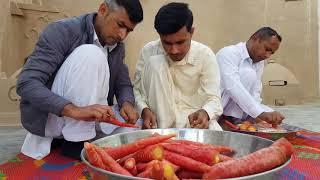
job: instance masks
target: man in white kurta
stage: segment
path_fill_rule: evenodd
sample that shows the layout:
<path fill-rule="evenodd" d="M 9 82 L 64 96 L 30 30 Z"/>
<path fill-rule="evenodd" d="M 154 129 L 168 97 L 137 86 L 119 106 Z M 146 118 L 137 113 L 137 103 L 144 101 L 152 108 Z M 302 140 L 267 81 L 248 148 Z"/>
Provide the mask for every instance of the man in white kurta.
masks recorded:
<path fill-rule="evenodd" d="M 187 19 L 190 11 L 185 3 L 171 3 L 164 6 L 160 9 L 156 18 L 155 25 L 161 39 L 150 42 L 144 46 L 141 52 L 140 58 L 137 63 L 134 84 L 134 93 L 138 110 L 144 120 L 144 128 L 183 128 L 187 127 L 202 128 L 221 129 L 216 120 L 222 112 L 222 108 L 220 102 L 220 93 L 219 88 L 220 79 L 218 65 L 216 61 L 215 55 L 210 48 L 198 42 L 190 40 L 194 29 L 183 25 L 174 29 L 168 33 L 162 31 L 161 27 L 157 27 L 157 23 L 161 26 L 167 23 L 169 28 L 176 26 L 169 23 L 182 22 Z M 186 11 L 186 17 L 181 16 L 181 19 L 175 15 L 176 11 L 182 14 Z M 203 115 L 208 116 L 201 122 Z M 169 21 L 176 18 L 178 18 L 174 21 Z M 148 118 L 146 114 L 151 114 Z"/>
<path fill-rule="evenodd" d="M 59 70 L 54 80 L 51 91 L 63 97 L 80 107 L 97 104 L 108 106 L 108 102 L 107 100 L 109 89 L 109 82 L 110 74 L 108 62 L 108 53 L 112 51 L 117 45 L 110 46 L 106 45 L 102 46 L 99 41 L 97 34 L 94 31 L 94 44 L 87 44 L 77 47 L 68 57 Z M 30 133 L 28 133 L 22 147 L 21 152 L 26 155 L 35 159 L 42 159 L 50 153 L 51 148 L 51 144 L 54 138 L 62 138 L 71 142 L 76 142 L 92 140 L 93 138 L 102 137 L 114 133 L 127 132 L 137 130 L 136 128 L 126 128 L 106 123 L 93 121 L 81 121 L 64 116 L 63 118 L 50 113 L 46 124 L 45 137 L 41 137 Z M 114 105 L 112 108 L 116 118 L 123 122 L 125 121 L 120 115 L 118 105 Z M 141 126 L 141 120 L 139 120 L 136 125 Z"/>
<path fill-rule="evenodd" d="M 235 45 L 228 46 L 220 50 L 217 54 L 217 60 L 220 68 L 221 78 L 221 87 L 222 97 L 223 115 L 232 117 L 243 120 L 250 118 L 260 119 L 272 123 L 281 123 L 283 116 L 269 107 L 262 104 L 262 99 L 260 98 L 262 87 L 261 77 L 262 77 L 264 65 L 264 60 L 270 57 L 278 48 L 282 38 L 273 30 L 270 28 L 266 27 L 261 29 L 251 36 L 248 42 L 241 42 Z"/>

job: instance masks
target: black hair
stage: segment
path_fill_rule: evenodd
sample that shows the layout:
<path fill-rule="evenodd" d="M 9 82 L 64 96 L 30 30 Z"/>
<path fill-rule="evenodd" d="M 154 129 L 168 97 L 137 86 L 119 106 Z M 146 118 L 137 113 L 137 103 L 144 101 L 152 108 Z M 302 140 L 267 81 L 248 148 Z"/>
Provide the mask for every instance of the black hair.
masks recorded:
<path fill-rule="evenodd" d="M 269 27 L 263 27 L 261 28 L 254 33 L 250 38 L 250 39 L 254 37 L 257 37 L 261 39 L 265 39 L 269 38 L 273 36 L 276 36 L 277 38 L 280 42 L 282 41 L 282 37 L 273 29 Z"/>
<path fill-rule="evenodd" d="M 136 23 L 140 23 L 143 19 L 143 10 L 141 4 L 139 0 L 105 0 L 105 3 L 111 7 L 111 9 L 114 9 L 116 5 L 117 6 L 123 7 L 126 11 L 128 15 L 131 22 Z"/>
<path fill-rule="evenodd" d="M 157 31 L 159 34 L 164 35 L 172 34 L 177 32 L 182 28 L 186 25 L 186 27 L 189 33 L 190 32 L 192 27 L 193 21 L 193 15 L 191 10 L 189 9 L 188 4 L 184 3 L 180 3 L 175 2 L 167 4 L 161 7 L 155 17 L 154 27 Z"/>

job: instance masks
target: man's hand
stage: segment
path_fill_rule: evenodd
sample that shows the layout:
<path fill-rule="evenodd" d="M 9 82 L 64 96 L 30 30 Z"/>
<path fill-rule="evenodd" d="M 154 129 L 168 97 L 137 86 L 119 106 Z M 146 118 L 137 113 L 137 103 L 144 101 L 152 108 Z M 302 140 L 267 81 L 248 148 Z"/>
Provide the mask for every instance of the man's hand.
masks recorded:
<path fill-rule="evenodd" d="M 285 117 L 283 115 L 276 111 L 272 112 L 264 112 L 260 114 L 257 118 L 254 119 L 258 120 L 262 120 L 273 125 L 277 125 L 281 124 L 283 119 L 285 119 Z"/>
<path fill-rule="evenodd" d="M 148 108 L 144 108 L 142 112 L 141 116 L 143 120 L 143 127 L 141 128 L 146 129 L 157 128 L 156 115 Z"/>
<path fill-rule="evenodd" d="M 124 102 L 122 105 L 121 109 L 120 110 L 120 114 L 126 122 L 132 124 L 136 124 L 137 119 L 138 121 L 139 116 L 134 107 L 130 102 Z"/>
<path fill-rule="evenodd" d="M 190 125 L 193 128 L 204 129 L 208 129 L 209 127 L 209 117 L 207 113 L 204 109 L 201 109 L 189 115 L 188 117 Z"/>
<path fill-rule="evenodd" d="M 102 105 L 97 104 L 83 107 L 79 107 L 72 104 L 67 104 L 63 109 L 61 114 L 62 116 L 66 116 L 77 120 L 92 121 L 96 121 L 105 122 L 109 120 L 109 117 L 114 117 L 114 112 L 113 112 L 111 107 L 110 106 Z"/>

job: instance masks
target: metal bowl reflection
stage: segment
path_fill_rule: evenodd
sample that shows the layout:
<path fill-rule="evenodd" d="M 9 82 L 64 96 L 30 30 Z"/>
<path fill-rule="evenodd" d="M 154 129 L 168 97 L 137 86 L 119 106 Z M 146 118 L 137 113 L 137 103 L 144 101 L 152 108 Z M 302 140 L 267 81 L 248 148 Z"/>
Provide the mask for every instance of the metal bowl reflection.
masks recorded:
<path fill-rule="evenodd" d="M 155 132 L 162 134 L 177 133 L 176 139 L 185 139 L 203 143 L 214 144 L 226 145 L 232 147 L 236 152 L 235 157 L 240 157 L 248 154 L 258 150 L 259 149 L 270 146 L 273 142 L 270 140 L 250 135 L 233 132 L 223 131 L 218 131 L 195 129 L 153 129 L 151 130 L 142 130 L 133 132 L 125 133 L 118 134 L 102 138 L 95 141 L 93 143 L 100 146 L 118 146 L 124 144 L 130 143 L 136 140 L 149 136 Z M 91 169 L 93 173 L 94 179 L 122 180 L 133 179 L 141 179 L 143 178 L 130 177 L 114 173 L 92 166 L 86 159 L 86 155 L 83 149 L 81 153 L 81 158 L 86 165 Z M 283 165 L 268 171 L 253 175 L 236 178 L 231 178 L 240 180 L 245 179 L 276 179 L 276 173 L 290 162 L 291 158 Z"/>

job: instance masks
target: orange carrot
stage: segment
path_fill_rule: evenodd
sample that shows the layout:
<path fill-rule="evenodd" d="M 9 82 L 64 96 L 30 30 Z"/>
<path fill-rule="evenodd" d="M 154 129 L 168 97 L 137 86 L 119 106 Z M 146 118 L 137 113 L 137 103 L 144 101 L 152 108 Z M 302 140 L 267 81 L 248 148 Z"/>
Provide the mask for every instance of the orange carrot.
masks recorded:
<path fill-rule="evenodd" d="M 140 172 L 144 171 L 148 168 L 152 166 L 152 165 L 155 161 L 159 161 L 157 160 L 153 160 L 147 163 L 138 163 L 136 164 L 138 172 Z"/>
<path fill-rule="evenodd" d="M 163 147 L 167 150 L 171 151 L 193 159 L 211 166 L 219 162 L 219 155 L 218 157 L 219 152 L 215 150 L 203 148 L 200 147 L 183 144 L 175 143 L 162 143 Z"/>
<path fill-rule="evenodd" d="M 100 156 L 102 160 L 102 161 L 106 166 L 110 168 L 110 172 L 111 171 L 115 173 L 121 174 L 129 176 L 132 176 L 127 170 L 122 167 L 107 153 L 101 148 L 93 144 L 92 144 L 94 148 Z"/>
<path fill-rule="evenodd" d="M 210 166 L 201 162 L 194 160 L 188 157 L 183 156 L 179 154 L 169 151 L 165 150 L 165 159 L 171 162 L 176 165 L 180 166 L 180 167 L 191 171 L 200 172 L 202 173 L 206 172 L 210 170 Z"/>
<path fill-rule="evenodd" d="M 209 179 L 207 180 L 216 179 L 231 178 L 244 176 L 258 173 L 266 171 L 274 168 L 286 162 L 287 159 L 285 153 L 282 152 L 281 148 L 274 146 L 269 146 L 271 147 L 261 149 L 255 152 L 237 159 L 227 161 L 219 163 L 211 167 L 210 171 L 203 175 L 203 179 Z"/>
<path fill-rule="evenodd" d="M 137 176 L 137 173 L 136 162 L 134 158 L 128 158 L 124 163 L 124 168 L 128 170 L 131 174 L 135 176 L 136 174 Z"/>
<path fill-rule="evenodd" d="M 84 146 L 86 152 L 86 156 L 90 164 L 97 167 L 103 169 L 108 170 L 110 169 L 106 167 L 102 161 L 101 157 L 98 154 L 94 148 L 93 145 L 87 142 L 86 143 L 85 141 Z"/>
<path fill-rule="evenodd" d="M 171 138 L 177 136 L 174 134 L 169 134 L 167 135 L 163 135 L 151 137 L 148 137 L 141 139 L 129 144 L 125 144 L 121 146 L 110 148 L 105 149 L 105 150 L 109 155 L 115 159 L 119 159 L 135 152 L 146 147 L 147 146 L 157 144 L 161 142 L 165 141 Z"/>
<path fill-rule="evenodd" d="M 179 170 L 180 168 L 180 167 L 176 165 L 165 159 L 162 160 L 163 163 L 167 163 L 171 165 L 173 168 L 175 172 Z"/>
<path fill-rule="evenodd" d="M 154 145 L 148 146 L 144 149 L 142 149 L 137 152 L 133 155 L 133 157 L 136 161 L 137 162 L 148 162 L 154 160 L 162 160 L 164 155 L 164 150 L 162 146 L 158 144 Z"/>
<path fill-rule="evenodd" d="M 294 150 L 294 148 L 290 142 L 285 138 L 281 138 L 279 139 L 272 144 L 272 146 L 277 146 L 281 148 L 284 154 L 285 153 L 288 159 L 289 157 L 290 159 L 291 154 L 293 154 Z"/>
<path fill-rule="evenodd" d="M 202 173 L 189 171 L 187 170 L 180 170 L 177 174 L 178 178 L 181 179 L 201 179 L 203 175 Z"/>
<path fill-rule="evenodd" d="M 109 119 L 105 122 L 108 123 L 112 124 L 122 127 L 128 127 L 135 128 L 139 128 L 139 127 L 132 124 L 130 124 L 122 122 L 115 118 L 109 117 Z"/>
<path fill-rule="evenodd" d="M 227 146 L 219 145 L 208 144 L 197 142 L 191 141 L 189 140 L 179 139 L 177 140 L 171 140 L 174 142 L 184 144 L 196 146 L 204 148 L 204 147 L 207 148 L 215 150 L 219 152 L 220 153 L 226 154 L 230 154 L 234 153 L 233 149 L 231 149 L 231 148 Z"/>
<path fill-rule="evenodd" d="M 152 179 L 161 180 L 176 180 L 173 166 L 170 164 L 162 161 L 154 160 L 153 161 L 149 163 L 147 168 L 144 171 L 137 175 L 137 177 L 152 178 Z"/>
<path fill-rule="evenodd" d="M 126 160 L 133 157 L 135 153 L 133 153 L 128 155 L 124 157 L 122 157 L 122 158 L 117 160 L 118 163 L 122 165 L 124 164 Z M 105 149 L 104 148 L 104 150 L 105 150 Z"/>
<path fill-rule="evenodd" d="M 226 161 L 234 159 L 233 158 L 222 154 L 218 154 L 219 160 L 219 162 L 223 162 Z"/>

